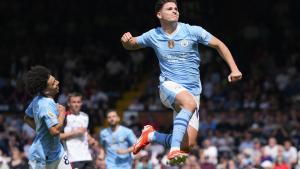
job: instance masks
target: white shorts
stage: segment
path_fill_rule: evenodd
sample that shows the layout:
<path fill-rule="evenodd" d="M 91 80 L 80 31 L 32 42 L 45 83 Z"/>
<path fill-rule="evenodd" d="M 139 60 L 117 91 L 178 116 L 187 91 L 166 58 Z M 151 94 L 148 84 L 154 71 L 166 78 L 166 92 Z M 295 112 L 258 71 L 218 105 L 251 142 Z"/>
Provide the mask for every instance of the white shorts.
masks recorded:
<path fill-rule="evenodd" d="M 164 81 L 164 82 L 160 84 L 159 89 L 161 90 L 159 90 L 161 102 L 167 107 L 173 109 L 175 112 L 174 102 L 175 104 L 175 98 L 177 94 L 183 91 L 188 91 L 188 90 L 179 84 L 176 83 L 172 81 Z M 189 122 L 189 125 L 198 131 L 199 127 L 199 113 L 198 113 L 200 102 L 200 95 L 196 96 L 193 95 L 193 97 L 197 105 L 197 109 L 195 113 L 193 113 L 193 115 Z"/>
<path fill-rule="evenodd" d="M 57 160 L 52 162 L 52 163 L 45 165 L 39 163 L 35 161 L 29 161 L 29 168 L 32 169 L 72 169 L 71 165 L 68 159 L 68 157 L 66 153 L 66 151 L 61 158 Z"/>

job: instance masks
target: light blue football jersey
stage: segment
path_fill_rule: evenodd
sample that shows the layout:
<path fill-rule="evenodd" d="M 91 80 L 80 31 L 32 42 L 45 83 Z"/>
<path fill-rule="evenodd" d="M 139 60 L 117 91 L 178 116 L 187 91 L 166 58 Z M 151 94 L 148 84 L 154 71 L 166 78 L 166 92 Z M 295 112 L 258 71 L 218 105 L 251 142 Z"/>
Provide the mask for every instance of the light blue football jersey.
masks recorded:
<path fill-rule="evenodd" d="M 63 155 L 64 151 L 63 147 L 60 141 L 59 135 L 57 136 L 52 136 L 49 131 L 49 128 L 59 123 L 57 118 L 59 114 L 56 104 L 53 99 L 38 95 L 34 98 L 28 107 L 25 112 L 29 117 L 34 118 L 35 123 L 36 127 L 36 135 L 34 140 L 30 148 L 29 153 L 29 160 L 45 165 L 49 164 L 54 161 L 59 159 Z"/>
<path fill-rule="evenodd" d="M 132 130 L 123 126 L 119 126 L 117 130 L 113 132 L 111 128 L 107 128 L 101 131 L 100 134 L 100 143 L 104 148 L 106 152 L 106 160 L 105 158 L 107 169 L 131 169 L 132 167 L 132 158 L 131 153 L 125 154 L 117 154 L 116 150 L 122 149 L 126 149 L 130 147 L 135 143 L 137 139 Z"/>
<path fill-rule="evenodd" d="M 202 89 L 201 85 L 199 68 L 200 64 L 200 55 L 198 49 L 198 44 L 201 43 L 207 46 L 212 37 L 212 35 L 200 26 L 192 26 L 188 24 L 182 23 L 179 22 L 177 28 L 173 34 L 169 35 L 164 32 L 161 27 L 155 28 L 137 37 L 137 43 L 142 47 L 150 47 L 154 49 L 158 59 L 161 72 L 160 77 L 160 81 L 161 83 L 166 80 L 170 80 L 179 84 L 188 89 L 191 93 L 195 95 L 199 95 Z"/>

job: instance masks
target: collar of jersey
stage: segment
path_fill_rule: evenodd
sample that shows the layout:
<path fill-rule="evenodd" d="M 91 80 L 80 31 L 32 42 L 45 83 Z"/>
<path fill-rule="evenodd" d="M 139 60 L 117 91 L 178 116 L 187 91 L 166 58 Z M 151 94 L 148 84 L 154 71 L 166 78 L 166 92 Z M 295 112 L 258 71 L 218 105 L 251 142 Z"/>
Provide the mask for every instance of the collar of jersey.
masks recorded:
<path fill-rule="evenodd" d="M 181 24 L 182 23 L 178 22 L 176 30 L 174 32 L 170 34 L 168 34 L 165 32 L 164 31 L 162 28 L 163 27 L 160 27 L 160 31 L 167 37 L 169 38 L 173 38 L 177 33 L 180 29 L 181 28 Z"/>
<path fill-rule="evenodd" d="M 38 98 L 39 98 L 47 100 L 54 102 L 55 102 L 53 98 L 47 97 L 40 94 L 39 93 Z"/>

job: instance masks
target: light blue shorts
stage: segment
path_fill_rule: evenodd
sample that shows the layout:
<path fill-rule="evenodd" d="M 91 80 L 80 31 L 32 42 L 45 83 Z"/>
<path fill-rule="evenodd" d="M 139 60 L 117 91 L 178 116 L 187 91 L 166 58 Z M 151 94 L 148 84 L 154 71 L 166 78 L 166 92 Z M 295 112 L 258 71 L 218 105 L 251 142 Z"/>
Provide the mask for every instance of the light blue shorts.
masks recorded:
<path fill-rule="evenodd" d="M 29 168 L 32 169 L 72 169 L 71 165 L 68 159 L 68 157 L 65 151 L 63 155 L 63 156 L 57 160 L 52 162 L 50 163 L 52 164 L 49 164 L 45 165 L 40 163 L 36 161 L 31 161 L 30 159 L 29 164 Z"/>
<path fill-rule="evenodd" d="M 175 98 L 177 94 L 183 91 L 188 91 L 188 90 L 179 84 L 176 83 L 172 81 L 164 81 L 160 84 L 159 89 L 160 97 L 162 104 L 169 108 L 173 109 L 174 112 L 175 110 Z M 195 97 L 193 97 L 197 105 L 197 109 L 190 120 L 189 125 L 191 126 L 198 131 L 199 125 L 199 115 L 198 111 L 200 103 L 200 95 L 196 96 L 192 95 Z"/>

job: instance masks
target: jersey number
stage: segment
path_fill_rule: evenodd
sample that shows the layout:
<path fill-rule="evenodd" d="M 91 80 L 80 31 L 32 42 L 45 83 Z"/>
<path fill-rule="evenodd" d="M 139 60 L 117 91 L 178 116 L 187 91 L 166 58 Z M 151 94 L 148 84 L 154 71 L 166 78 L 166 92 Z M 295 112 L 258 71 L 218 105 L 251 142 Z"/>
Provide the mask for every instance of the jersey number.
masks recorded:
<path fill-rule="evenodd" d="M 69 161 L 67 155 L 64 155 L 63 158 L 65 164 L 68 165 L 69 165 Z"/>

